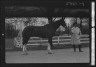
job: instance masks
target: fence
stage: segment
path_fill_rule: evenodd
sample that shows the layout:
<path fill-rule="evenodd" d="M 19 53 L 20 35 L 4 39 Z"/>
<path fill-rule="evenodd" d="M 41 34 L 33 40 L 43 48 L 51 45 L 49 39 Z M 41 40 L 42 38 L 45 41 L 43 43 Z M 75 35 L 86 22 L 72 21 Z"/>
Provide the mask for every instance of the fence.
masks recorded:
<path fill-rule="evenodd" d="M 66 44 L 70 44 L 71 36 L 65 35 L 61 36 L 54 36 L 52 39 L 53 45 L 57 44 L 62 45 Z M 36 37 L 30 37 L 30 39 L 27 44 L 28 45 L 47 45 L 48 43 L 48 39 Z M 81 43 L 89 43 L 89 35 L 85 35 L 87 34 L 83 35 L 82 35 L 80 39 L 81 41 Z M 16 46 L 17 47 L 21 47 L 20 42 L 20 40 L 18 40 Z"/>

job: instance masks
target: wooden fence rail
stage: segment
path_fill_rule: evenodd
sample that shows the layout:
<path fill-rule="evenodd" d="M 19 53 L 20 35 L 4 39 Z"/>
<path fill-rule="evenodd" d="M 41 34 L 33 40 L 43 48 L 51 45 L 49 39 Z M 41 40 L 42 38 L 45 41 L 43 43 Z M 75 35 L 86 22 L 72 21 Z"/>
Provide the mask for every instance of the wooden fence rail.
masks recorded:
<path fill-rule="evenodd" d="M 66 44 L 70 44 L 71 36 L 65 35 L 67 36 L 62 35 L 64 36 L 54 36 L 52 40 L 52 41 L 54 45 L 57 44 L 63 45 Z M 43 38 L 35 37 L 30 37 L 30 40 L 29 40 L 27 45 L 47 45 L 48 44 L 48 40 L 44 38 L 43 40 Z M 87 34 L 83 35 L 82 35 L 80 39 L 81 41 L 81 43 L 89 43 L 89 35 L 85 35 Z M 20 41 L 19 39 L 15 45 L 17 47 L 21 47 Z"/>

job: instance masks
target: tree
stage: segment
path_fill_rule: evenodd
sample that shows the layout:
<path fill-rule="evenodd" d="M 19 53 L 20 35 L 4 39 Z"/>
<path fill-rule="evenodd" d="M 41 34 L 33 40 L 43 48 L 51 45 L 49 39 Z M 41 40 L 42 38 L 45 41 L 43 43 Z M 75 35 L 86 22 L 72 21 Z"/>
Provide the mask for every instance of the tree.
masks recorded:
<path fill-rule="evenodd" d="M 81 29 L 82 34 L 89 34 L 90 30 L 89 32 L 89 18 L 83 18 L 81 19 L 82 23 L 81 26 L 82 24 Z"/>
<path fill-rule="evenodd" d="M 6 23 L 5 32 L 5 37 L 9 37 L 7 38 L 13 37 L 12 31 L 13 33 L 13 28 L 12 24 L 8 23 Z"/>

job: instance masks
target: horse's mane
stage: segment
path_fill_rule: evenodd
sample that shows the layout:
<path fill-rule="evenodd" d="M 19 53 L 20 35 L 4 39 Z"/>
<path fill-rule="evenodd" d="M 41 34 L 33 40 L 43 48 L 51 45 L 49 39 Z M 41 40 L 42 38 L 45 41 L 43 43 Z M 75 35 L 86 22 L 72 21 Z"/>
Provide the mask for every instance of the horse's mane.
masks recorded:
<path fill-rule="evenodd" d="M 45 25 L 43 26 L 50 25 L 56 25 L 60 23 L 59 21 L 61 21 L 61 19 L 56 21 L 51 21 L 53 22 Z"/>

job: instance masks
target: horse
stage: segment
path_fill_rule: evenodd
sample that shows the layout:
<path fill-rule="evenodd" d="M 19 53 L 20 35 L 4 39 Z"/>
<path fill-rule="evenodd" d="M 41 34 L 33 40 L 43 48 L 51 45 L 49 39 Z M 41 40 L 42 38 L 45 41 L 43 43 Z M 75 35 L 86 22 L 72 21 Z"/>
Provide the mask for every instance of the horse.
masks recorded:
<path fill-rule="evenodd" d="M 47 48 L 48 52 L 48 54 L 52 54 L 51 47 L 52 49 L 52 38 L 55 34 L 56 30 L 58 29 L 61 24 L 63 27 L 66 26 L 66 25 L 63 18 L 57 21 L 53 21 L 52 23 L 44 25 L 45 26 L 29 26 L 25 27 L 22 33 L 23 41 L 23 54 L 28 54 L 27 51 L 27 45 L 26 45 L 30 37 L 34 37 L 47 38 L 48 39 L 48 43 L 49 43 Z"/>

